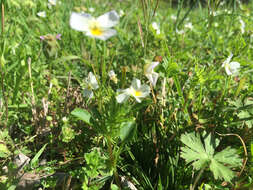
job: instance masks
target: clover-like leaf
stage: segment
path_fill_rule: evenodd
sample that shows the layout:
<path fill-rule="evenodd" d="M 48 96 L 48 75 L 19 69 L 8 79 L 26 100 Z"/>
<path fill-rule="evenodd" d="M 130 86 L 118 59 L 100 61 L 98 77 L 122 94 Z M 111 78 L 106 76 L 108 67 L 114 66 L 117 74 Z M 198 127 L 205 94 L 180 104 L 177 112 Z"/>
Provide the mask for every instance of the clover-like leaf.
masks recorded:
<path fill-rule="evenodd" d="M 229 168 L 236 167 L 240 165 L 242 161 L 236 153 L 236 150 L 229 147 L 215 154 L 215 149 L 219 144 L 219 140 L 214 138 L 211 134 L 204 134 L 203 140 L 204 146 L 202 142 L 199 134 L 195 135 L 194 133 L 188 133 L 190 134 L 185 134 L 181 136 L 181 141 L 187 146 L 181 148 L 181 157 L 185 159 L 186 163 L 191 163 L 195 170 L 199 170 L 204 168 L 208 166 L 214 175 L 214 179 L 223 179 L 230 182 L 234 176 L 234 172 Z"/>

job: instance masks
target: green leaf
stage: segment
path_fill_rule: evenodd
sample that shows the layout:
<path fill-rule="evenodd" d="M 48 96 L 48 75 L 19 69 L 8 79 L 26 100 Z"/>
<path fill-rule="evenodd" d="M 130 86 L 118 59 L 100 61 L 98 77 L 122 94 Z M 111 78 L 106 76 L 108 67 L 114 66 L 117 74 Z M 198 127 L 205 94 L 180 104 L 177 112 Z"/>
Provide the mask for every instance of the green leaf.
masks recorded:
<path fill-rule="evenodd" d="M 124 122 L 121 124 L 120 133 L 120 139 L 123 141 L 121 142 L 126 142 L 131 140 L 134 135 L 136 127 L 135 122 L 133 121 L 127 121 L 129 122 Z"/>
<path fill-rule="evenodd" d="M 236 149 L 233 149 L 229 147 L 227 147 L 227 148 L 216 154 L 215 153 L 214 159 L 219 162 L 224 164 L 228 164 L 232 167 L 240 166 L 242 162 L 242 161 L 239 157 L 237 153 Z"/>
<path fill-rule="evenodd" d="M 242 161 L 236 153 L 236 150 L 228 147 L 222 151 L 215 154 L 215 149 L 219 144 L 220 141 L 211 136 L 211 134 L 206 135 L 205 132 L 203 137 L 204 147 L 201 140 L 199 134 L 195 135 L 194 133 L 189 133 L 191 134 L 186 134 L 181 136 L 181 141 L 187 146 L 181 148 L 181 157 L 183 157 L 187 163 L 191 163 L 194 168 L 198 170 L 202 169 L 208 166 L 213 173 L 215 179 L 224 179 L 227 181 L 231 181 L 235 174 L 228 168 L 240 166 Z"/>
<path fill-rule="evenodd" d="M 15 190 L 16 189 L 16 185 L 12 185 L 7 189 L 10 190 Z"/>
<path fill-rule="evenodd" d="M 75 109 L 70 113 L 75 116 L 79 119 L 90 125 L 91 125 L 90 121 L 91 115 L 88 111 L 85 110 L 80 108 L 77 108 Z"/>
<path fill-rule="evenodd" d="M 45 144 L 34 157 L 31 161 L 31 165 L 33 168 L 36 164 L 37 162 L 38 164 L 38 160 L 41 155 L 44 151 L 47 145 L 48 144 Z"/>
<path fill-rule="evenodd" d="M 200 137 L 199 135 L 195 136 L 194 132 L 189 134 L 183 135 L 181 136 L 181 140 L 184 144 L 188 146 L 189 147 L 182 147 L 181 149 L 182 151 L 181 156 L 185 159 L 187 163 L 189 163 L 193 162 L 193 164 L 194 168 L 198 170 L 204 166 L 209 160 L 208 161 L 208 156 L 201 142 Z"/>
<path fill-rule="evenodd" d="M 210 166 L 210 170 L 213 172 L 215 180 L 216 179 L 220 179 L 224 178 L 226 182 L 227 181 L 230 182 L 234 176 L 234 173 L 227 167 L 222 164 L 221 164 L 217 161 L 214 159 L 212 159 Z"/>
<path fill-rule="evenodd" d="M 251 152 L 251 159 L 253 163 L 253 141 L 252 141 L 250 146 Z"/>
<path fill-rule="evenodd" d="M 0 146 L 0 156 L 1 158 L 5 158 L 9 156 L 11 153 L 8 149 L 6 145 L 1 143 Z"/>
<path fill-rule="evenodd" d="M 119 190 L 118 186 L 114 184 L 111 184 L 111 190 Z"/>

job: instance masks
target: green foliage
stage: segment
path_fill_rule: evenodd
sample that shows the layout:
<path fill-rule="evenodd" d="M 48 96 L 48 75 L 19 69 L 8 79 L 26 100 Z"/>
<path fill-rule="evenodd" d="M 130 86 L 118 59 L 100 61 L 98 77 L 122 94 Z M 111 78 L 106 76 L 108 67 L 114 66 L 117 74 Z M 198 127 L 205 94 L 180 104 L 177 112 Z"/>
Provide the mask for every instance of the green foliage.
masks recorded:
<path fill-rule="evenodd" d="M 23 174 L 34 173 L 40 175 L 48 175 L 58 171 L 72 176 L 69 185 L 60 189 L 124 189 L 120 181 L 123 177 L 138 189 L 189 189 L 197 179 L 195 189 L 251 189 L 253 174 L 252 158 L 253 120 L 252 82 L 253 38 L 252 1 L 245 4 L 238 1 L 220 1 L 208 0 L 204 7 L 201 1 L 189 1 L 127 0 L 93 0 L 57 1 L 56 5 L 52 5 L 46 0 L 13 0 L 4 2 L 0 45 L 0 168 L 8 168 L 8 173 L 4 169 L 0 171 L 0 189 L 13 189 L 17 187 L 19 178 L 15 176 L 16 166 L 11 159 L 21 152 L 32 158 L 31 167 L 24 167 Z M 114 28 L 118 34 L 105 41 L 93 39 L 81 32 L 73 30 L 70 26 L 70 16 L 72 12 L 85 12 L 97 17 L 111 10 L 115 10 L 120 16 L 119 22 Z M 124 104 L 119 104 L 116 97 L 122 92 L 134 93 L 130 90 L 123 91 L 129 87 L 133 78 L 139 78 L 142 84 L 150 85 L 151 93 L 139 102 L 130 97 Z M 228 76 L 222 64 L 232 52 L 231 62 L 240 62 L 241 67 L 237 76 Z M 236 138 L 227 137 L 220 141 L 210 134 L 195 135 L 191 132 L 200 130 L 227 134 L 238 134 L 246 146 L 242 146 Z M 144 71 L 144 64 L 159 60 L 159 64 L 152 72 L 152 76 L 158 75 L 156 86 L 152 86 Z M 91 90 L 91 85 L 87 84 L 87 75 L 92 71 L 97 81 L 98 88 L 92 89 L 93 97 L 84 97 L 84 89 Z M 243 157 L 245 147 L 248 153 L 248 160 L 241 175 L 233 180 L 234 172 L 241 163 L 238 154 Z M 56 179 L 49 179 L 41 182 L 41 188 L 57 189 Z M 200 179 L 197 175 L 192 179 L 192 167 L 201 174 Z M 46 18 L 37 15 L 41 10 L 46 12 Z M 226 186 L 220 180 L 231 181 Z M 112 69 L 115 76 L 108 75 Z M 214 175 L 206 175 L 211 171 Z"/>
<path fill-rule="evenodd" d="M 45 149 L 48 144 L 45 144 L 36 154 L 31 161 L 31 165 L 33 168 L 37 166 L 38 166 L 39 157 L 41 156 Z"/>
<path fill-rule="evenodd" d="M 74 139 L 75 137 L 75 132 L 68 124 L 64 124 L 62 127 L 62 141 L 67 143 Z"/>
<path fill-rule="evenodd" d="M 181 148 L 182 152 L 180 157 L 184 158 L 187 163 L 191 163 L 195 170 L 199 170 L 204 168 L 209 167 L 213 174 L 215 179 L 223 179 L 226 181 L 230 182 L 234 176 L 234 172 L 231 171 L 230 167 L 237 167 L 241 165 L 242 161 L 236 153 L 236 150 L 228 147 L 220 152 L 216 153 L 215 154 L 215 150 L 220 143 L 219 139 L 214 139 L 210 132 L 208 135 L 204 134 L 204 144 L 202 144 L 201 139 L 199 134 L 195 135 L 194 133 L 188 133 L 190 134 L 185 134 L 181 136 L 181 141 L 187 146 Z"/>
<path fill-rule="evenodd" d="M 123 122 L 120 127 L 120 138 L 122 142 L 126 142 L 131 140 L 131 138 L 133 138 L 136 128 L 136 125 L 134 121 L 131 121 L 127 122 Z"/>
<path fill-rule="evenodd" d="M 13 146 L 13 143 L 9 135 L 7 130 L 0 130 L 0 157 L 3 158 L 7 158 L 12 155 L 11 152 L 11 151 L 7 146 L 7 145 L 12 146 Z"/>
<path fill-rule="evenodd" d="M 74 109 L 71 113 L 73 115 L 77 117 L 81 120 L 87 123 L 88 124 L 90 124 L 90 120 L 91 116 L 89 112 L 80 108 L 78 108 Z"/>
<path fill-rule="evenodd" d="M 112 174 L 112 173 L 108 168 L 107 161 L 106 157 L 101 154 L 100 150 L 96 149 L 95 149 L 90 152 L 91 153 L 86 153 L 84 156 L 86 162 L 86 166 L 83 169 L 85 173 L 84 181 L 82 187 L 82 189 L 86 190 L 87 189 L 92 189 L 94 190 L 99 189 L 104 185 L 105 181 L 101 180 L 94 180 L 100 178 L 113 175 Z"/>

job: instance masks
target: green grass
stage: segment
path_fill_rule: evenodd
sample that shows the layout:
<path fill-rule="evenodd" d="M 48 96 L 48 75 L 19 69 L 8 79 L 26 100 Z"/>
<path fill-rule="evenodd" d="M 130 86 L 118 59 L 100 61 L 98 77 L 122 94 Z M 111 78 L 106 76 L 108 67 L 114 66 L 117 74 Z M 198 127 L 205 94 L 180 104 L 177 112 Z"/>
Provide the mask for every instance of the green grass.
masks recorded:
<path fill-rule="evenodd" d="M 16 155 L 23 153 L 35 161 L 25 167 L 24 171 L 48 174 L 62 172 L 72 176 L 62 184 L 68 190 L 68 185 L 75 189 L 120 189 L 120 178 L 124 177 L 139 189 L 190 189 L 196 180 L 196 189 L 252 189 L 253 165 L 252 167 L 253 112 L 252 108 L 253 82 L 252 10 L 253 4 L 222 4 L 214 6 L 210 0 L 210 6 L 197 4 L 193 6 L 177 5 L 172 7 L 170 2 L 160 1 L 156 9 L 156 1 L 147 0 L 131 1 L 87 0 L 63 1 L 49 9 L 46 0 L 35 1 L 31 0 L 4 1 L 4 27 L 1 31 L 0 46 L 1 59 L 0 86 L 0 159 L 1 168 L 7 165 L 9 172 L 0 171 L 0 189 L 10 189 L 16 187 L 19 180 L 14 171 L 16 167 L 13 160 Z M 227 176 L 215 179 L 207 163 L 198 169 L 185 161 L 181 154 L 181 149 L 185 146 L 180 139 L 183 134 L 194 132 L 199 133 L 204 143 L 204 132 L 211 133 L 213 138 L 218 138 L 221 142 L 214 152 L 217 153 L 229 146 L 236 150 L 235 160 L 238 156 L 245 161 L 241 165 L 230 168 L 236 174 L 244 167 L 242 173 L 225 185 L 224 180 Z M 87 12 L 96 17 L 112 10 L 125 11 L 116 27 L 117 35 L 105 41 L 89 38 L 81 32 L 72 29 L 69 23 L 71 12 Z M 151 93 L 139 103 L 132 97 L 122 104 L 117 103 L 116 98 L 118 94 L 117 90 L 129 88 L 134 78 L 140 79 L 142 84 L 150 84 L 144 73 L 144 65 L 152 61 L 161 62 L 155 69 L 159 76 L 156 88 L 151 87 Z M 83 96 L 83 91 L 87 86 L 85 79 L 90 71 L 96 74 L 99 86 L 94 92 L 94 97 L 90 99 Z M 231 59 L 241 64 L 238 76 L 228 76 L 222 64 L 231 53 L 235 56 Z M 58 186 L 54 187 L 54 179 L 47 178 L 41 185 L 44 189 L 63 189 Z M 109 79 L 108 74 L 109 70 L 114 70 L 117 76 L 117 83 Z M 160 28 L 160 35 L 152 27 L 152 22 L 156 22 Z M 39 11 L 46 11 L 46 18 L 36 16 Z M 243 34 L 240 19 L 246 24 Z M 193 29 L 186 28 L 186 23 L 192 23 Z M 42 159 L 46 159 L 46 165 L 38 164 Z M 197 179 L 198 171 L 202 169 L 203 173 Z M 56 39 L 56 34 L 61 34 L 61 40 Z M 46 40 L 41 40 L 39 36 L 46 36 Z M 90 7 L 94 8 L 94 12 L 90 12 Z"/>

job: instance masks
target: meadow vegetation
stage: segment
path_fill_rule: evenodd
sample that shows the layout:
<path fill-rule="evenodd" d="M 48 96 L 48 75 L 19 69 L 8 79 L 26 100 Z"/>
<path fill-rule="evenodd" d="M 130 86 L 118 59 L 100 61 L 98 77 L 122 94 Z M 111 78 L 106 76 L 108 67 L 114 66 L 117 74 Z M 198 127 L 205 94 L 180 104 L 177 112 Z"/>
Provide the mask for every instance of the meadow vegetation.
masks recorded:
<path fill-rule="evenodd" d="M 253 189 L 253 74 L 253 23 L 252 16 L 253 2 L 213 0 L 201 1 L 123 0 L 1 0 L 0 76 L 0 190 L 24 189 L 87 190 L 111 189 L 166 190 L 197 190 L 248 190 Z"/>

